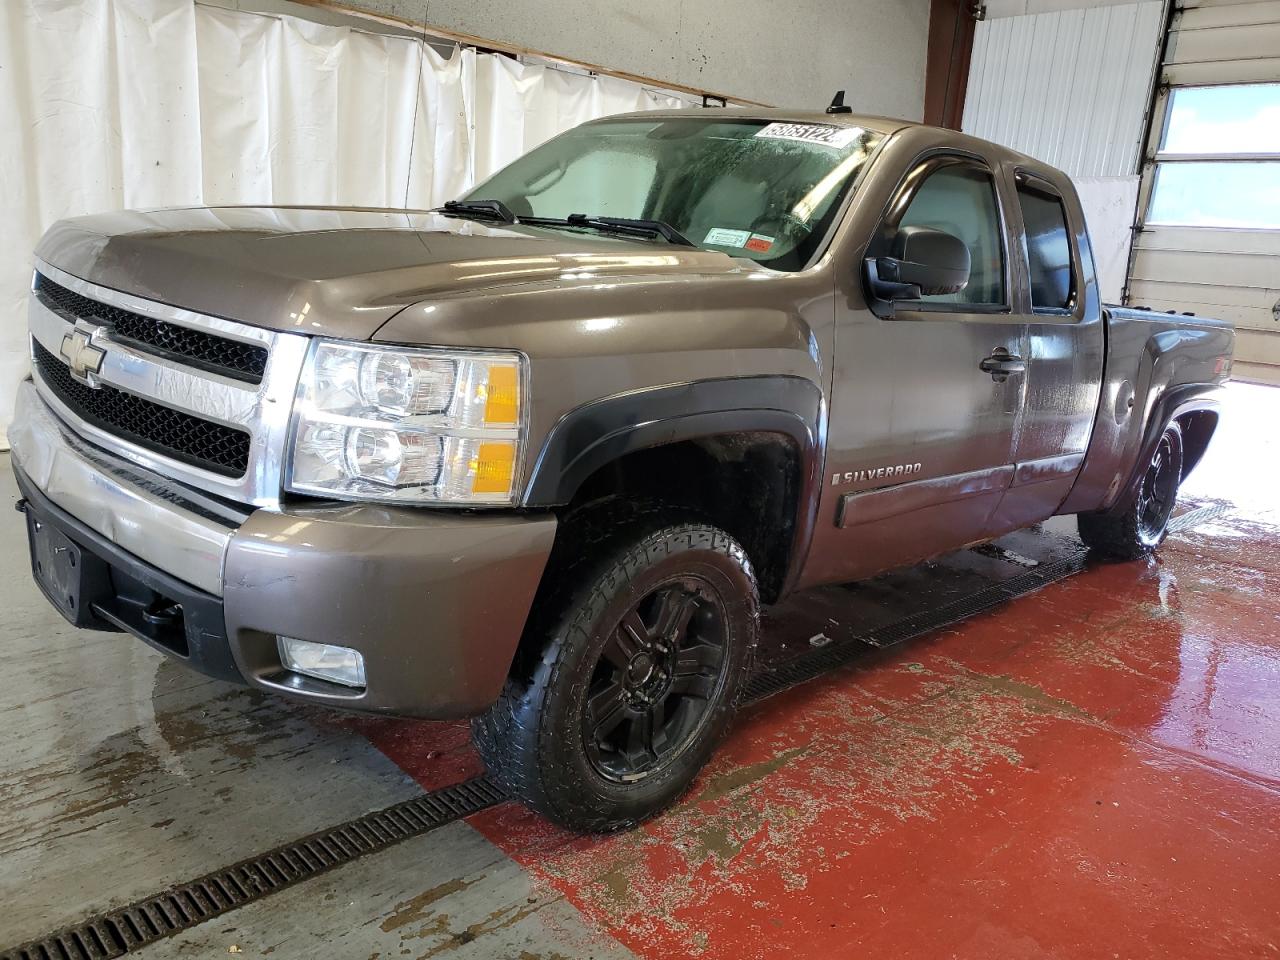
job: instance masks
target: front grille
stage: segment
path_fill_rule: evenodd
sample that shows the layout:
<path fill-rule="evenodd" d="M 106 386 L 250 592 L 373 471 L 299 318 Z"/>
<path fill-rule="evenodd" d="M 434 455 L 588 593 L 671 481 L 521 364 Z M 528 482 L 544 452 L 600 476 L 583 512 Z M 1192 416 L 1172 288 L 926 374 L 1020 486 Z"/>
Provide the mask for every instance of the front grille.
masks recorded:
<path fill-rule="evenodd" d="M 106 385 L 93 389 L 74 379 L 65 363 L 33 339 L 35 365 L 42 380 L 58 399 L 81 419 L 120 438 L 180 461 L 230 477 L 242 476 L 247 470 L 250 442 L 249 434 L 178 411 Z"/>
<path fill-rule="evenodd" d="M 113 332 L 113 338 L 149 352 L 176 356 L 195 365 L 250 383 L 260 383 L 266 368 L 268 353 L 266 348 L 218 336 L 180 325 L 137 314 L 84 296 L 58 284 L 41 274 L 37 274 L 36 289 L 39 294 L 66 313 L 77 318 L 91 318 L 107 325 Z"/>

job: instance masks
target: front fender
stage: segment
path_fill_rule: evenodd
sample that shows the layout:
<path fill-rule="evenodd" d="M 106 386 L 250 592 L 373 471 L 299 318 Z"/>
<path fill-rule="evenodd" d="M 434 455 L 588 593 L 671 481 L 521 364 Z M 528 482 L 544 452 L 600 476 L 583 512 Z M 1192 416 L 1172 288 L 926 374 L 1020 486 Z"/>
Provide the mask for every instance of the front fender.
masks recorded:
<path fill-rule="evenodd" d="M 806 487 L 820 477 L 824 406 L 820 389 L 808 379 L 791 376 L 753 376 L 707 380 L 643 389 L 603 398 L 568 411 L 552 428 L 541 447 L 522 498 L 523 506 L 534 508 L 568 504 L 583 482 L 600 468 L 630 452 L 677 442 L 726 434 L 760 432 L 784 434 L 794 440 L 801 454 Z"/>

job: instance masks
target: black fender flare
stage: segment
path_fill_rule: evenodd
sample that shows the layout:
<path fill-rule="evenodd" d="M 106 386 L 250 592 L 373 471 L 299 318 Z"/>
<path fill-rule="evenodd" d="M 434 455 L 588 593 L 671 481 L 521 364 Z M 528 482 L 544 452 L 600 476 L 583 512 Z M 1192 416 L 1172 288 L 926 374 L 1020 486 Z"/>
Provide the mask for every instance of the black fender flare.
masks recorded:
<path fill-rule="evenodd" d="M 1120 511 L 1128 508 L 1136 495 L 1141 478 L 1150 463 L 1160 439 L 1168 425 L 1176 419 L 1188 413 L 1206 411 L 1218 413 L 1220 405 L 1216 395 L 1222 388 L 1216 383 L 1193 383 L 1173 386 L 1163 391 L 1153 404 L 1143 430 L 1143 439 L 1125 484 L 1111 511 Z M 1186 473 L 1194 466 L 1193 462 L 1186 469 Z"/>
<path fill-rule="evenodd" d="M 793 439 L 802 458 L 799 504 L 787 578 L 789 584 L 799 568 L 796 559 L 803 556 L 812 537 L 825 454 L 826 404 L 820 387 L 812 381 L 799 376 L 765 375 L 702 380 L 625 392 L 587 403 L 565 413 L 548 433 L 535 460 L 522 497 L 522 507 L 537 509 L 569 504 L 584 481 L 599 469 L 631 452 L 687 440 L 737 433 L 777 433 Z"/>

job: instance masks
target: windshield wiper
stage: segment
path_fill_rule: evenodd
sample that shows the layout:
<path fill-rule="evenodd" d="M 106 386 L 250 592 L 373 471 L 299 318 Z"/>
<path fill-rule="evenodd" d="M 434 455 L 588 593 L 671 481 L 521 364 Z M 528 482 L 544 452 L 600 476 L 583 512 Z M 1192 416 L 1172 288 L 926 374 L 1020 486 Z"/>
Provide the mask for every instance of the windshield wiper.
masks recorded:
<path fill-rule="evenodd" d="M 524 224 L 532 226 L 566 226 L 591 229 L 626 235 L 659 237 L 673 244 L 692 247 L 696 246 L 670 225 L 660 220 L 604 217 L 596 217 L 583 214 L 571 214 L 566 218 L 534 217 L 516 217 L 501 200 L 459 200 L 447 201 L 439 211 L 449 215 L 489 219 L 506 224 Z"/>
<path fill-rule="evenodd" d="M 471 216 L 492 219 L 505 224 L 512 224 L 518 221 L 512 212 L 500 200 L 452 200 L 446 202 L 440 210 L 446 214 L 458 216 Z"/>
<path fill-rule="evenodd" d="M 570 214 L 567 218 L 523 217 L 518 218 L 519 223 L 535 226 L 567 226 L 594 229 L 599 231 L 626 235 L 659 237 L 673 244 L 692 247 L 696 245 L 668 224 L 660 220 L 604 217 L 596 217 L 583 214 Z"/>

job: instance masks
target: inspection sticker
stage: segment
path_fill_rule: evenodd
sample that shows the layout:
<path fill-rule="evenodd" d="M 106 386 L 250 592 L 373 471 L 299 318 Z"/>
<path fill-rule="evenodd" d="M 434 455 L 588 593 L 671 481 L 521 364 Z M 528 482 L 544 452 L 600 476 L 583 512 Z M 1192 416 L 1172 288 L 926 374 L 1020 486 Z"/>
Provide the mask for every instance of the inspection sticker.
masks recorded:
<path fill-rule="evenodd" d="M 772 247 L 775 239 L 772 237 L 760 234 L 752 234 L 745 244 L 745 248 L 754 252 L 764 253 L 769 251 Z"/>
<path fill-rule="evenodd" d="M 709 230 L 704 240 L 706 244 L 740 248 L 746 245 L 751 235 L 749 231 L 720 228 L 714 228 Z"/>
<path fill-rule="evenodd" d="M 790 140 L 817 144 L 838 149 L 845 148 L 855 141 L 865 132 L 862 128 L 823 124 L 784 122 L 769 123 L 754 135 L 756 138 Z"/>

